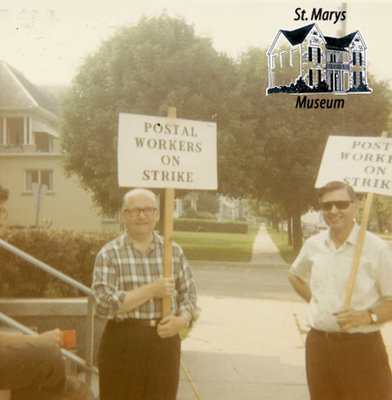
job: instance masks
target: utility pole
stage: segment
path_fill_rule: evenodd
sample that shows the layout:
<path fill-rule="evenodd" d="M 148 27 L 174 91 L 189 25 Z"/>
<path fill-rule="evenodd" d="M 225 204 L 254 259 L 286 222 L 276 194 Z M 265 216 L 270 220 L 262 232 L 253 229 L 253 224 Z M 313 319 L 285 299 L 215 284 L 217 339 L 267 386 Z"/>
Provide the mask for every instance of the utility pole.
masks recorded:
<path fill-rule="evenodd" d="M 343 2 L 341 7 L 341 11 L 345 13 L 345 17 L 344 20 L 341 20 L 341 24 L 340 28 L 337 33 L 338 37 L 342 37 L 347 35 L 347 10 L 348 4 L 345 2 Z"/>

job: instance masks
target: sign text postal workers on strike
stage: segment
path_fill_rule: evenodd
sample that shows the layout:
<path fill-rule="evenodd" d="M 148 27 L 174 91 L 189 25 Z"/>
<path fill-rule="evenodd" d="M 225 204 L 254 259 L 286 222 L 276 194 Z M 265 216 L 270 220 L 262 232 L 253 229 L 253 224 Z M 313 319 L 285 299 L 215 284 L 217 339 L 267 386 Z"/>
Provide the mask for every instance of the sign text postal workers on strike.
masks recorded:
<path fill-rule="evenodd" d="M 330 136 L 327 143 L 322 160 L 320 169 L 316 183 L 316 187 L 321 187 L 331 181 L 340 180 L 350 185 L 358 192 L 374 193 L 392 196 L 392 138 L 378 137 Z"/>
<path fill-rule="evenodd" d="M 142 115 L 120 113 L 119 120 L 118 153 L 119 185 L 131 187 L 172 188 L 210 190 L 217 190 L 217 160 L 216 123 Z"/>

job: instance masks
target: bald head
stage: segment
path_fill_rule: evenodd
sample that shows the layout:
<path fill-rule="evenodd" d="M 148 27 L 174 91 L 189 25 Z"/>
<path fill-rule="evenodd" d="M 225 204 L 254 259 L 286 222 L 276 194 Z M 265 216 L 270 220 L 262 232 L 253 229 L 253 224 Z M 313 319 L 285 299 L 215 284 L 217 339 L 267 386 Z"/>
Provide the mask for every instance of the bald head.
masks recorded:
<path fill-rule="evenodd" d="M 136 188 L 129 191 L 123 196 L 122 205 L 122 209 L 123 211 L 127 203 L 130 198 L 139 197 L 137 196 L 144 195 L 149 197 L 153 200 L 157 207 L 158 207 L 156 195 L 151 191 L 147 189 L 140 188 Z"/>

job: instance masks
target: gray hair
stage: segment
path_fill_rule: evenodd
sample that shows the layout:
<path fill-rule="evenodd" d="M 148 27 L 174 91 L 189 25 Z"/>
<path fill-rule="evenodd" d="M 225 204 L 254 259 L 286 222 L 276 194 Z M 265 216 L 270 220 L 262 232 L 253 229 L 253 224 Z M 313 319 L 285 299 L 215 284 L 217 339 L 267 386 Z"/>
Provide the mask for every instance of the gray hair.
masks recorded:
<path fill-rule="evenodd" d="M 135 196 L 139 194 L 145 194 L 152 198 L 155 202 L 157 205 L 157 198 L 155 194 L 155 193 L 150 190 L 142 188 L 134 188 L 136 189 L 132 189 L 125 193 L 122 200 L 122 205 L 121 210 L 123 210 L 124 209 L 129 198 Z"/>

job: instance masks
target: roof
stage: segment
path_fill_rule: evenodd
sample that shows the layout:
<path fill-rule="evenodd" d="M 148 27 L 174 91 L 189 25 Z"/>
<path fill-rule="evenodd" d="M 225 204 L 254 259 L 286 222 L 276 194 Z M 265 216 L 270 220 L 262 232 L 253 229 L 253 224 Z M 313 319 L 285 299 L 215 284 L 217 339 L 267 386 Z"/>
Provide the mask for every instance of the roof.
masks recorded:
<path fill-rule="evenodd" d="M 5 62 L 0 60 L 0 109 L 24 109 L 39 108 L 45 111 L 48 111 L 56 116 L 56 100 L 47 94 L 41 91 L 35 86 L 18 71 Z"/>
<path fill-rule="evenodd" d="M 281 33 L 287 38 L 291 45 L 296 45 L 302 43 L 311 30 L 315 25 L 315 23 L 312 23 L 312 24 L 305 26 L 295 30 L 290 31 L 286 30 L 280 30 Z"/>
<path fill-rule="evenodd" d="M 327 47 L 328 49 L 339 50 L 344 50 L 349 46 L 356 35 L 358 31 L 357 31 L 350 34 L 340 38 L 323 36 L 325 39 L 327 43 Z"/>

